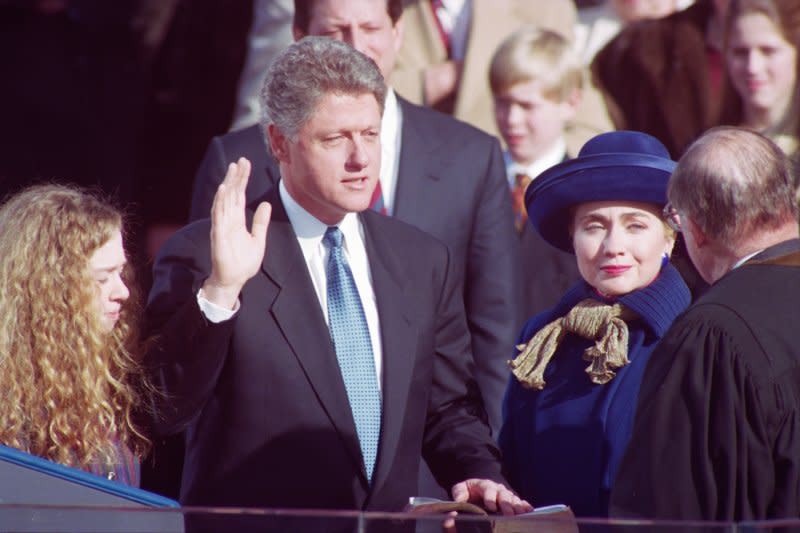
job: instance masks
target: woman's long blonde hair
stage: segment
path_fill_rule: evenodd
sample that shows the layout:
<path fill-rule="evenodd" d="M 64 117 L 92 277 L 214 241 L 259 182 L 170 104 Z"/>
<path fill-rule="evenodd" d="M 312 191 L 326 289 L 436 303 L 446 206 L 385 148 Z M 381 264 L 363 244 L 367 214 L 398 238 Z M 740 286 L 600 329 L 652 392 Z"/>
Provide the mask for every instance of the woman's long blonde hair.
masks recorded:
<path fill-rule="evenodd" d="M 10 198 L 0 209 L 0 443 L 67 465 L 85 469 L 90 464 L 114 464 L 118 446 L 127 446 L 141 458 L 151 444 L 135 420 L 149 405 L 145 375 L 141 367 L 138 323 L 139 307 L 133 284 L 128 281 L 132 296 L 123 304 L 119 321 L 110 333 L 102 328 L 96 309 L 96 286 L 89 270 L 89 257 L 123 227 L 122 215 L 116 208 L 86 192 L 59 185 L 42 185 L 29 188 Z M 129 281 L 133 270 L 127 265 L 125 275 Z"/>

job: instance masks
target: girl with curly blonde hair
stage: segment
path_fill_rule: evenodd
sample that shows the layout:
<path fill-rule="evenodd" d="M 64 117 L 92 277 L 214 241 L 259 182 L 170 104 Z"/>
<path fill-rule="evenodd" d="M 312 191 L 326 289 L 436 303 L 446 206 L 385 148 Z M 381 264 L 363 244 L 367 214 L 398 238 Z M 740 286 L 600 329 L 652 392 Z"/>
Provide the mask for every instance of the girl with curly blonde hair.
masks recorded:
<path fill-rule="evenodd" d="M 142 370 L 138 327 L 139 307 L 129 288 L 131 267 L 127 264 L 122 242 L 123 219 L 120 211 L 86 192 L 56 184 L 30 187 L 7 200 L 0 209 L 0 443 L 64 464 L 131 485 L 139 483 L 139 461 L 151 445 L 137 419 L 148 407 L 150 387 Z"/>

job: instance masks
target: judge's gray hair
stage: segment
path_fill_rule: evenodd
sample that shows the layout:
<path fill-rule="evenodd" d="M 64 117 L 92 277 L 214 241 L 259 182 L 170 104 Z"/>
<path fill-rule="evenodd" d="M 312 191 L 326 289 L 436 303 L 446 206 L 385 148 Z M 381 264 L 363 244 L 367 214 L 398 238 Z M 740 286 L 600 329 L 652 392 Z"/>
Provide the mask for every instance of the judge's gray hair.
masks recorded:
<path fill-rule="evenodd" d="M 378 67 L 370 58 L 346 44 L 327 37 L 308 36 L 292 44 L 275 58 L 267 72 L 260 96 L 263 128 L 273 124 L 288 138 L 294 140 L 302 127 L 314 112 L 321 98 L 328 94 L 359 96 L 365 94 L 373 94 L 382 113 L 387 90 L 386 84 Z"/>
<path fill-rule="evenodd" d="M 789 159 L 775 143 L 762 135 L 742 128 L 718 127 L 710 130 L 692 144 L 680 160 L 669 181 L 668 196 L 673 206 L 693 220 L 708 238 L 730 249 L 735 249 L 738 242 L 754 236 L 763 231 L 773 230 L 798 217 L 798 207 L 795 200 L 796 183 L 793 167 Z"/>

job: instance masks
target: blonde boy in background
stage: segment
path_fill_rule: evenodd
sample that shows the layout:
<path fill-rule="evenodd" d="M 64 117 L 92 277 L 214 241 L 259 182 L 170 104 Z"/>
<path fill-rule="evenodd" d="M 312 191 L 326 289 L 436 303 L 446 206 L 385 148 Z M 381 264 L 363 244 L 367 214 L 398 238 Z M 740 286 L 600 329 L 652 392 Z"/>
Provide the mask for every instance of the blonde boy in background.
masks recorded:
<path fill-rule="evenodd" d="M 568 158 L 564 135 L 568 122 L 574 117 L 581 99 L 585 73 L 580 60 L 569 41 L 556 32 L 535 27 L 524 27 L 508 37 L 495 52 L 490 66 L 489 79 L 494 101 L 495 119 L 506 149 L 504 154 L 522 260 L 520 287 L 521 293 L 518 326 L 530 317 L 553 306 L 573 283 L 579 279 L 575 258 L 545 242 L 528 223 L 523 194 L 528 184 L 546 169 Z"/>

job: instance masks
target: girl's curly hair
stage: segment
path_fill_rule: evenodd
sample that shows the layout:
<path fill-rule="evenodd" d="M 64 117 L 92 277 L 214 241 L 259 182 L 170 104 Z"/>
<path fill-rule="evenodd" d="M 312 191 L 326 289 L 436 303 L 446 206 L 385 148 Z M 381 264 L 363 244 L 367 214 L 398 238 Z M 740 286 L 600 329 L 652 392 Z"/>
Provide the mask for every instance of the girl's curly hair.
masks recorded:
<path fill-rule="evenodd" d="M 123 219 L 121 212 L 92 194 L 62 185 L 38 185 L 16 194 L 0 207 L 0 442 L 59 463 L 85 469 L 92 464 L 114 465 L 119 445 L 126 446 L 141 458 L 151 444 L 135 419 L 149 407 L 149 385 L 142 367 L 138 327 L 140 308 L 129 264 L 124 275 L 132 296 L 123 303 L 119 320 L 111 332 L 104 330 L 96 310 L 97 288 L 89 270 L 89 257 L 118 231 L 122 231 Z"/>

